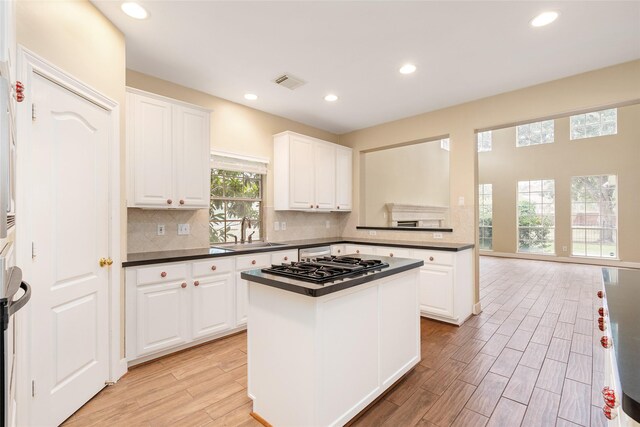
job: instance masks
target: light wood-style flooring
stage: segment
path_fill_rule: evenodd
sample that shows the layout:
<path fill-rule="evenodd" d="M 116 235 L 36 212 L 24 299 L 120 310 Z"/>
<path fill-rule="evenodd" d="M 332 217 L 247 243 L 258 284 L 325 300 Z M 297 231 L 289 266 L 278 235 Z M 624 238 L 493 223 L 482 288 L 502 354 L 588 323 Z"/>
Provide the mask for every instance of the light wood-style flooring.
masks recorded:
<path fill-rule="evenodd" d="M 422 362 L 392 390 L 357 419 L 355 426 L 480 426 L 512 427 L 523 426 L 605 426 L 600 391 L 603 386 L 604 351 L 600 345 L 596 311 L 599 304 L 595 293 L 601 287 L 600 267 L 535 261 L 481 257 L 481 299 L 484 312 L 458 327 L 425 319 L 421 320 Z M 260 426 L 250 415 L 252 401 L 247 397 L 246 334 L 237 335 L 169 356 L 133 369 L 115 385 L 106 388 L 64 423 L 69 426 L 107 425 L 146 426 Z"/>

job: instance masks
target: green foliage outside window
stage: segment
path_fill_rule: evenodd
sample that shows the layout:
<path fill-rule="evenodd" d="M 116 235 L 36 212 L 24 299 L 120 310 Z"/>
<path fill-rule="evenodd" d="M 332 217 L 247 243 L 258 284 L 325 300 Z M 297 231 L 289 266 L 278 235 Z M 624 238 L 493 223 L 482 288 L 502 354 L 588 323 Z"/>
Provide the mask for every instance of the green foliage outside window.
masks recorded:
<path fill-rule="evenodd" d="M 210 240 L 212 244 L 218 243 L 233 242 L 240 237 L 241 220 L 245 217 L 251 221 L 251 230 L 248 231 L 247 236 L 253 232 L 253 240 L 261 240 L 262 204 L 262 175 L 255 173 L 229 171 L 217 169 L 211 169 L 210 204 Z"/>

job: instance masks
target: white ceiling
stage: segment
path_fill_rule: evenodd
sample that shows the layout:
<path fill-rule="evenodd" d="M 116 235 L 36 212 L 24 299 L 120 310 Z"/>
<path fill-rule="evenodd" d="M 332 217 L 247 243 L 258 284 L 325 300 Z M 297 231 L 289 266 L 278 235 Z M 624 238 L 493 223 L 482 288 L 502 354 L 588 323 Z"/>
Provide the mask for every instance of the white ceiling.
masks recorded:
<path fill-rule="evenodd" d="M 92 0 L 94 4 L 126 35 L 127 67 L 236 102 L 336 133 L 342 133 L 579 73 L 640 58 L 640 1 L 472 2 L 441 1 L 422 2 L 376 1 L 257 1 L 138 1 L 150 12 L 150 19 L 138 21 L 121 13 L 119 1 Z M 550 9 L 560 12 L 559 20 L 546 27 L 533 29 L 528 23 L 537 13 Z M 293 74 L 309 83 L 293 91 L 275 85 L 272 80 L 284 72 Z M 419 69 L 412 75 L 400 75 L 398 69 L 405 62 L 415 63 Z M 333 104 L 322 99 L 330 91 L 341 98 Z M 247 101 L 242 97 L 247 91 L 259 95 L 258 101 Z"/>

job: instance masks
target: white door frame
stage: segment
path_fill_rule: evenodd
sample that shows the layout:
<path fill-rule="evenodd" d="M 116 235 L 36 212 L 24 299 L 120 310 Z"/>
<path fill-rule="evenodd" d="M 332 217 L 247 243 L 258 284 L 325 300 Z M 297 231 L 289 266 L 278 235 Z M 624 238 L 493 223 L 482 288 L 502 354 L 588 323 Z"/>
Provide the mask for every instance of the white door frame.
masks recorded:
<path fill-rule="evenodd" d="M 16 224 L 16 264 L 22 268 L 26 282 L 31 278 L 32 236 L 30 225 L 33 221 L 30 194 L 34 194 L 30 190 L 33 184 L 30 179 L 31 151 L 31 136 L 32 74 L 36 73 L 104 109 L 108 112 L 111 118 L 109 154 L 109 256 L 114 260 L 110 270 L 108 295 L 109 353 L 109 378 L 104 379 L 109 382 L 116 382 L 127 370 L 126 358 L 121 356 L 121 256 L 120 211 L 121 207 L 120 194 L 120 108 L 119 104 L 26 48 L 18 46 L 18 79 L 25 85 L 25 100 L 17 107 L 17 127 L 16 206 L 17 219 Z M 34 320 L 31 310 L 27 304 L 26 317 L 27 323 L 24 336 L 20 338 L 25 354 L 18 356 L 20 365 L 24 368 L 18 370 L 18 383 L 31 385 L 31 330 Z M 31 391 L 26 387 L 22 390 L 17 390 L 20 407 L 18 413 L 22 423 L 30 424 Z"/>

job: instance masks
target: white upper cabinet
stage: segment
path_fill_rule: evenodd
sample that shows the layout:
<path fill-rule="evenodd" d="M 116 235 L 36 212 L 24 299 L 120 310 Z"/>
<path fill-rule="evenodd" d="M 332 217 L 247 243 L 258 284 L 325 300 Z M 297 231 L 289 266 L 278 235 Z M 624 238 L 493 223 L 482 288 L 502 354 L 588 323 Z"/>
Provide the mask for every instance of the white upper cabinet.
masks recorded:
<path fill-rule="evenodd" d="M 322 212 L 340 210 L 349 211 L 351 207 L 351 172 L 352 168 L 351 159 L 351 149 L 318 139 L 287 131 L 274 136 L 274 210 L 301 210 L 317 212 Z M 341 200 L 339 209 L 337 201 L 339 196 Z M 338 186 L 349 186 L 339 190 Z M 348 174 L 348 180 L 344 179 Z"/>
<path fill-rule="evenodd" d="M 16 71 L 16 36 L 15 13 L 15 0 L 3 0 L 0 4 L 0 74 L 8 80 L 12 85 L 17 76 Z"/>
<path fill-rule="evenodd" d="M 127 92 L 127 134 L 129 175 L 128 207 L 167 209 L 175 208 L 182 209 L 208 208 L 210 175 L 209 156 L 209 111 L 195 107 L 191 107 L 170 99 L 137 92 Z"/>
<path fill-rule="evenodd" d="M 352 149 L 345 147 L 336 147 L 336 209 L 339 210 L 350 211 L 352 207 Z"/>

